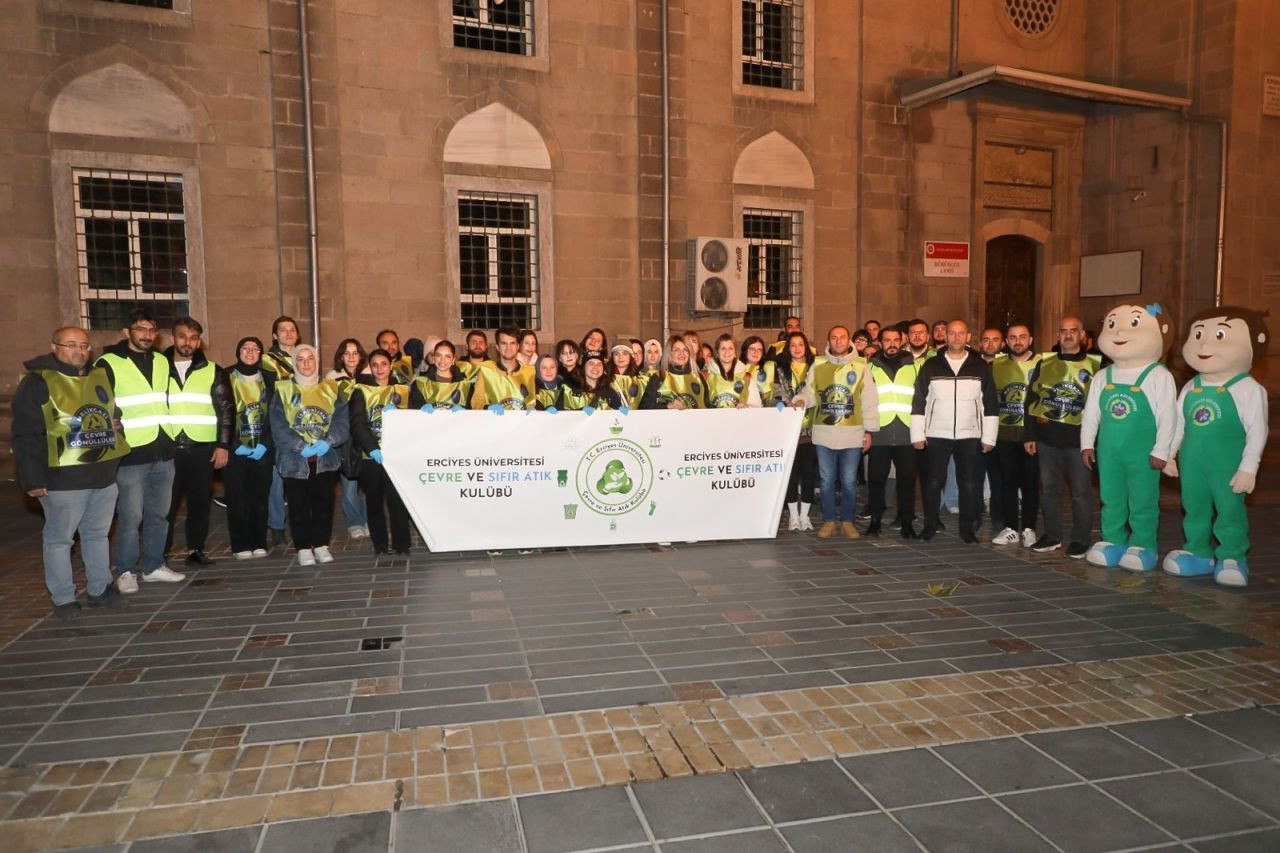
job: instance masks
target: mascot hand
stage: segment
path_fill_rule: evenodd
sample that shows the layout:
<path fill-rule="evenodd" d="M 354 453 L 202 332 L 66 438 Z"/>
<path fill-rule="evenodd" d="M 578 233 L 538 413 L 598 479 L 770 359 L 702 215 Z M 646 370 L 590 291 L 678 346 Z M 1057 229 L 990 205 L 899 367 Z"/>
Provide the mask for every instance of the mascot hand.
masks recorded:
<path fill-rule="evenodd" d="M 1176 460 L 1171 458 L 1165 465 L 1162 472 L 1169 477 L 1176 478 L 1179 476 L 1179 469 Z"/>
<path fill-rule="evenodd" d="M 1163 471 L 1167 464 L 1166 460 L 1160 458 L 1152 454 L 1149 458 L 1149 464 L 1152 469 L 1159 471 Z"/>
<path fill-rule="evenodd" d="M 1230 481 L 1229 485 L 1233 492 L 1237 494 L 1248 494 L 1253 491 L 1256 483 L 1256 475 L 1247 473 L 1243 471 L 1238 470 Z"/>
<path fill-rule="evenodd" d="M 1081 452 L 1082 461 L 1087 470 L 1093 470 L 1096 464 L 1096 451 L 1093 449 L 1082 449 Z"/>
<path fill-rule="evenodd" d="M 500 416 L 504 414 L 505 410 L 501 403 L 496 403 L 488 406 L 487 410 L 492 413 Z"/>
<path fill-rule="evenodd" d="M 380 465 L 384 465 L 383 454 L 380 449 L 375 449 L 370 452 L 370 457 L 376 462 Z"/>
<path fill-rule="evenodd" d="M 245 445 L 238 445 L 234 451 L 234 455 L 238 456 L 247 457 L 251 455 L 253 451 L 253 449 Z"/>
<path fill-rule="evenodd" d="M 435 410 L 435 406 L 431 403 L 425 403 L 419 410 L 423 412 L 429 414 L 433 414 Z"/>

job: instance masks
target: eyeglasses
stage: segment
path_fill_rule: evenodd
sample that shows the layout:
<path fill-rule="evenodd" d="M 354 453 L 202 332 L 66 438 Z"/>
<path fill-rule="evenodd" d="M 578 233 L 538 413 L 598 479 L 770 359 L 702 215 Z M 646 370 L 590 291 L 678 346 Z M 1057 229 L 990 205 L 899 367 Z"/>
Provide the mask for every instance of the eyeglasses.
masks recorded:
<path fill-rule="evenodd" d="M 86 342 L 72 342 L 68 343 L 53 341 L 54 345 L 71 349 L 78 349 L 83 351 L 87 351 L 91 349 L 91 345 Z"/>

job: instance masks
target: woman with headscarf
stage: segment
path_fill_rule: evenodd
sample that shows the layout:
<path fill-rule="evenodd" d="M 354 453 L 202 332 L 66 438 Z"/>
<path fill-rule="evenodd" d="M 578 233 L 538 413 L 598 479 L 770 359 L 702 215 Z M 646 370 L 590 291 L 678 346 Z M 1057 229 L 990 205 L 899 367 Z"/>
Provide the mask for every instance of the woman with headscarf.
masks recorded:
<path fill-rule="evenodd" d="M 663 351 L 662 343 L 657 339 L 649 339 L 643 344 L 642 360 L 640 368 L 642 372 L 646 372 L 652 375 L 657 375 L 662 371 Z"/>
<path fill-rule="evenodd" d="M 548 354 L 540 357 L 536 366 L 536 383 L 535 402 L 537 410 L 554 413 L 558 411 L 558 400 L 561 384 L 559 373 L 559 363 L 554 356 Z"/>
<path fill-rule="evenodd" d="M 272 478 L 271 438 L 267 415 L 274 391 L 275 375 L 260 368 L 264 346 L 260 339 L 251 336 L 241 339 L 237 345 L 237 362 L 227 369 L 236 414 L 234 450 L 223 470 L 223 481 L 231 548 L 236 559 L 242 560 L 267 556 L 267 504 Z"/>
<path fill-rule="evenodd" d="M 332 368 L 326 374 L 326 379 L 334 380 L 338 385 L 344 400 L 349 401 L 353 389 L 362 376 L 367 376 L 367 355 L 361 343 L 356 338 L 346 338 L 339 343 L 335 351 Z M 342 508 L 349 538 L 353 540 L 367 539 L 369 535 L 366 500 L 360 493 L 358 479 L 348 477 L 339 470 Z"/>
<path fill-rule="evenodd" d="M 355 385 L 350 398 L 350 418 L 352 439 L 361 452 L 359 483 L 365 494 L 370 525 L 370 534 L 376 554 L 388 553 L 388 520 L 390 524 L 390 545 L 397 554 L 408 555 L 410 548 L 409 516 L 406 507 L 386 472 L 380 447 L 384 411 L 408 408 L 410 394 L 408 386 L 394 382 L 391 354 L 385 350 L 375 349 L 368 356 L 370 381 Z"/>
<path fill-rule="evenodd" d="M 656 381 L 650 384 L 641 402 L 641 409 L 697 409 L 706 408 L 705 388 L 701 374 L 693 367 L 690 348 L 683 337 L 673 334 L 669 339 L 661 370 Z"/>
<path fill-rule="evenodd" d="M 817 483 L 817 453 L 812 441 L 812 430 L 817 411 L 815 407 L 806 410 L 785 497 L 789 513 L 789 530 L 798 532 L 814 530 L 809 515 Z M 776 359 L 775 389 L 777 401 L 789 406 L 804 384 L 815 360 L 815 356 L 806 336 L 797 330 L 786 337 L 786 345 Z"/>
<path fill-rule="evenodd" d="M 349 440 L 348 406 L 335 380 L 320 378 L 319 357 L 314 345 L 299 345 L 294 351 L 294 374 L 291 379 L 278 381 L 269 411 L 272 438 L 276 449 L 276 469 L 282 477 L 289 508 L 289 525 L 300 565 L 307 566 L 334 561 L 328 546 L 332 532 L 333 490 L 341 464 L 340 446 Z"/>

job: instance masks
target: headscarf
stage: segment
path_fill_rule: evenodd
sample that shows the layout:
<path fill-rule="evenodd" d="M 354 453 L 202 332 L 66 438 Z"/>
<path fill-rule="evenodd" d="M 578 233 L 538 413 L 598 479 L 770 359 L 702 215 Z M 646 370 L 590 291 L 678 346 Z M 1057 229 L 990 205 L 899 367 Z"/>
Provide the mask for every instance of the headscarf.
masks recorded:
<path fill-rule="evenodd" d="M 536 377 L 536 383 L 538 388 L 554 391 L 560 386 L 560 366 L 558 360 L 550 354 L 540 356 L 535 369 Z M 555 364 L 557 371 L 556 378 L 549 382 L 543 379 L 542 374 L 540 369 L 543 362 L 549 360 Z"/>
<path fill-rule="evenodd" d="M 650 344 L 656 344 L 660 353 L 664 352 L 664 348 L 658 339 L 649 339 L 644 342 L 642 353 L 642 368 L 649 370 L 658 370 L 662 368 L 662 357 L 660 354 L 658 363 L 650 363 L 648 357 Z"/>
<path fill-rule="evenodd" d="M 236 362 L 234 370 L 247 378 L 257 375 L 261 367 L 261 360 L 266 351 L 261 340 L 254 336 L 248 336 L 241 339 L 236 346 Z M 246 343 L 255 343 L 259 349 L 259 357 L 258 362 L 252 365 L 248 365 L 240 360 L 240 352 L 242 348 Z"/>
<path fill-rule="evenodd" d="M 309 344 L 298 344 L 293 351 L 294 369 L 293 381 L 297 384 L 303 386 L 309 386 L 317 384 L 320 380 L 319 355 L 315 347 Z M 309 350 L 315 358 L 315 371 L 309 375 L 304 375 L 298 367 L 299 361 L 298 356 L 305 350 Z"/>
<path fill-rule="evenodd" d="M 405 341 L 403 348 L 403 354 L 410 356 L 411 366 L 415 371 L 420 367 L 424 360 L 424 343 L 420 338 L 412 337 Z"/>

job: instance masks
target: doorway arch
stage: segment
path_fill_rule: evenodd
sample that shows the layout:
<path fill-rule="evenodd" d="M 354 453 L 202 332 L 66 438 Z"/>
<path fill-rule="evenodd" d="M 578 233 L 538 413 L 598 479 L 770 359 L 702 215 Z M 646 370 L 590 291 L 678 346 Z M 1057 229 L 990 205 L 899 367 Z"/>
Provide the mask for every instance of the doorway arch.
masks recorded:
<path fill-rule="evenodd" d="M 985 276 L 983 302 L 984 311 L 983 322 L 985 326 L 1006 330 L 1013 322 L 1034 326 L 1039 303 L 1040 273 L 1042 265 L 1041 244 L 1031 238 L 1016 234 L 1004 234 L 988 240 L 985 247 Z"/>

